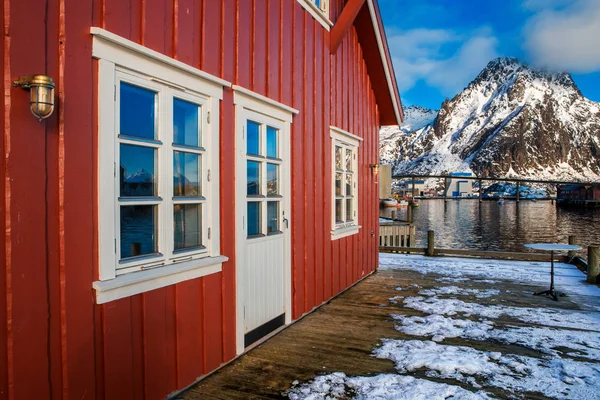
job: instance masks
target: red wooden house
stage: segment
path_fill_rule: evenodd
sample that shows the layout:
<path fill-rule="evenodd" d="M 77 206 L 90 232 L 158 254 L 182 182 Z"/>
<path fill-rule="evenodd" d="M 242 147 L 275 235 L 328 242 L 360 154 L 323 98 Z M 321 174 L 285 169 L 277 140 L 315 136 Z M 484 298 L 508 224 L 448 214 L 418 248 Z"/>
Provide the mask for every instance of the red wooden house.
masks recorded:
<path fill-rule="evenodd" d="M 402 110 L 376 0 L 4 0 L 2 4 L 3 54 L 0 216 L 3 267 L 0 286 L 0 399 L 159 399 L 181 389 L 245 351 L 252 343 L 307 313 L 377 268 L 378 192 L 376 172 L 379 126 L 400 123 Z M 54 96 L 46 77 L 29 78 L 29 74 L 42 74 L 54 79 Z M 30 113 L 30 98 L 35 102 L 31 107 L 47 119 L 39 120 Z M 38 102 L 54 100 L 54 113 L 49 105 Z"/>

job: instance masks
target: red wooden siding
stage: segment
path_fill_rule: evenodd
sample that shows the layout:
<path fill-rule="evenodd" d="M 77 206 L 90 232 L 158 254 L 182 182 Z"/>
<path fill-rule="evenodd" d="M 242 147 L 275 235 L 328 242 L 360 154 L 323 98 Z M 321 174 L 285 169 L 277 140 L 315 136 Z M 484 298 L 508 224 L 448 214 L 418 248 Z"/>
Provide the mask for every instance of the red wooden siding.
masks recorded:
<path fill-rule="evenodd" d="M 90 27 L 95 25 L 300 110 L 292 125 L 292 293 L 293 319 L 300 317 L 376 268 L 378 227 L 377 186 L 368 164 L 377 162 L 379 114 L 376 94 L 383 91 L 380 74 L 366 63 L 356 27 L 351 27 L 335 54 L 329 53 L 329 34 L 294 0 L 46 0 L 44 7 L 34 1 L 6 0 L 1 4 L 3 69 L 0 155 L 0 226 L 0 257 L 4 263 L 0 279 L 0 368 L 0 399 L 160 399 L 235 357 L 235 318 L 234 161 L 234 111 L 232 90 L 225 89 L 220 109 L 221 251 L 229 260 L 220 273 L 97 306 L 91 284 L 98 277 L 96 164 L 97 160 L 97 62 L 92 59 Z M 331 242 L 331 124 L 363 138 L 359 151 L 359 234 Z M 54 115 L 40 124 L 28 111 L 28 92 L 10 85 L 14 77 L 45 72 L 55 80 L 57 105 Z M 341 13 L 343 0 L 331 0 L 332 21 Z"/>

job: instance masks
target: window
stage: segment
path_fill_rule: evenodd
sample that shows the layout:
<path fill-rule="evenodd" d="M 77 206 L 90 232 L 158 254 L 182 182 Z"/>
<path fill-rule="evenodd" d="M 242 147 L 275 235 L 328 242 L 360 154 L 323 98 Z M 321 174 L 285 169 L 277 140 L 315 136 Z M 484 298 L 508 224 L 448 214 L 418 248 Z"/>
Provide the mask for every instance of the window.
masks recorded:
<path fill-rule="evenodd" d="M 301 4 L 303 8 L 311 14 L 325 29 L 329 31 L 333 25 L 329 18 L 329 0 L 296 0 Z"/>
<path fill-rule="evenodd" d="M 93 56 L 99 59 L 98 99 L 98 157 L 99 281 L 94 283 L 98 304 L 220 271 L 221 265 L 227 258 L 219 255 L 219 175 L 218 171 L 219 137 L 219 102 L 225 82 L 121 38 L 98 28 L 91 28 L 94 35 Z"/>
<path fill-rule="evenodd" d="M 115 160 L 117 168 L 118 193 L 116 199 L 116 217 L 119 226 L 116 233 L 117 258 L 116 275 L 142 270 L 206 256 L 211 227 L 207 223 L 207 210 L 211 202 L 218 199 L 218 193 L 212 193 L 209 185 L 211 152 L 219 150 L 208 147 L 208 140 L 202 136 L 209 130 L 207 98 L 199 94 L 171 87 L 117 68 L 115 88 L 115 141 Z"/>
<path fill-rule="evenodd" d="M 358 233 L 360 227 L 358 223 L 358 148 L 362 139 L 350 133 L 331 126 L 332 150 L 332 180 L 333 184 L 332 193 L 332 239 L 336 239 Z"/>
<path fill-rule="evenodd" d="M 282 159 L 280 147 L 280 128 L 249 119 L 246 122 L 246 166 L 247 186 L 246 190 L 248 223 L 247 230 L 248 237 L 261 237 L 267 235 L 281 234 L 279 219 L 281 206 L 280 174 Z"/>

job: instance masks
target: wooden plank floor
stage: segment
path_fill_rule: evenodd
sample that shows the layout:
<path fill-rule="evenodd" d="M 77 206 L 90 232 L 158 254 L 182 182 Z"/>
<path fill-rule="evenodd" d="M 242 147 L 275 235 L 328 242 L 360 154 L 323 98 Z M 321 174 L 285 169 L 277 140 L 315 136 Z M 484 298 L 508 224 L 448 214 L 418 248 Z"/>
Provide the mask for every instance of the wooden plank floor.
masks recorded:
<path fill-rule="evenodd" d="M 410 308 L 404 308 L 401 301 L 389 301 L 394 295 L 415 296 L 419 290 L 444 285 L 434 280 L 435 274 L 424 275 L 413 271 L 379 271 L 264 343 L 202 381 L 181 395 L 177 399 L 193 400 L 198 399 L 217 400 L 280 399 L 294 381 L 305 383 L 319 375 L 335 372 L 343 372 L 350 376 L 371 376 L 383 373 L 394 373 L 393 361 L 372 357 L 372 352 L 382 338 L 415 339 L 394 329 L 391 314 L 424 315 Z M 578 305 L 567 297 L 558 302 L 530 295 L 541 287 L 520 285 L 505 281 L 501 283 L 502 294 L 487 300 L 475 300 L 480 303 L 546 308 L 579 309 Z M 467 345 L 482 350 L 507 352 L 535 357 L 538 353 L 532 350 L 512 345 L 503 345 L 493 341 L 465 342 L 459 338 L 452 338 L 443 343 L 458 345 Z M 492 388 L 490 392 L 501 398 L 511 398 L 510 394 Z M 487 289 L 489 284 L 470 281 L 468 287 Z M 497 319 L 496 324 L 510 323 L 517 326 L 518 321 L 504 321 Z M 420 285 L 410 289 L 411 283 Z M 399 292 L 398 287 L 409 288 Z M 413 376 L 422 375 L 418 370 Z M 537 395 L 530 398 L 545 398 Z M 463 385 L 454 381 L 449 383 Z"/>
<path fill-rule="evenodd" d="M 396 279 L 391 279 L 380 273 L 370 276 L 330 302 L 224 368 L 220 370 L 183 394 L 180 399 L 219 399 L 223 400 L 248 399 L 274 399 L 283 398 L 282 393 L 289 388 L 295 380 L 304 382 L 324 373 L 343 371 L 350 375 L 372 375 L 378 373 L 395 371 L 393 362 L 372 357 L 372 351 L 382 338 L 399 336 L 390 317 L 394 310 L 388 299 L 399 293 L 394 289 L 401 283 Z"/>

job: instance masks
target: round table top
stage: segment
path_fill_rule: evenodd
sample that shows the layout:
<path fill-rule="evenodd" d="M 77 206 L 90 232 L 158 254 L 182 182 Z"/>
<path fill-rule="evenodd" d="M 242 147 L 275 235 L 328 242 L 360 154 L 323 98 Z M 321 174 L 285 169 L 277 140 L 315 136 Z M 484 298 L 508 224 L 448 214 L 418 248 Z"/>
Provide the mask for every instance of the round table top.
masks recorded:
<path fill-rule="evenodd" d="M 553 243 L 534 243 L 532 244 L 525 244 L 524 247 L 536 250 L 549 251 L 559 251 L 568 250 L 568 251 L 575 250 L 579 250 L 583 248 L 577 245 L 573 245 Z"/>

